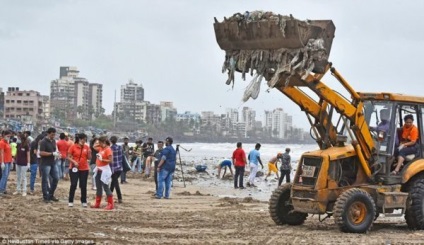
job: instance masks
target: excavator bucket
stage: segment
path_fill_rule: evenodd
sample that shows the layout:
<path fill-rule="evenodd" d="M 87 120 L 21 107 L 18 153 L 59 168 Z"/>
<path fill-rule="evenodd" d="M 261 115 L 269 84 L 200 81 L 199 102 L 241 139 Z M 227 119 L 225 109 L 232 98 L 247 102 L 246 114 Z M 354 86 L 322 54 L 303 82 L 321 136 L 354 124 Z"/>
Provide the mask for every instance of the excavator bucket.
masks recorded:
<path fill-rule="evenodd" d="M 287 73 L 297 73 L 302 76 L 309 72 L 320 73 L 324 73 L 327 66 L 335 31 L 335 26 L 331 20 L 312 20 L 302 21 L 289 16 L 278 15 L 271 12 L 256 11 L 252 12 L 238 13 L 221 22 L 215 18 L 214 28 L 217 41 L 221 49 L 226 50 L 226 58 L 223 69 L 229 71 L 229 79 L 226 84 L 232 83 L 234 71 L 242 72 L 244 79 L 244 74 L 250 71 L 251 74 L 256 73 L 265 77 L 268 81 L 272 78 L 277 79 L 274 75 L 284 72 Z M 270 86 L 275 85 L 276 81 L 272 81 Z"/>

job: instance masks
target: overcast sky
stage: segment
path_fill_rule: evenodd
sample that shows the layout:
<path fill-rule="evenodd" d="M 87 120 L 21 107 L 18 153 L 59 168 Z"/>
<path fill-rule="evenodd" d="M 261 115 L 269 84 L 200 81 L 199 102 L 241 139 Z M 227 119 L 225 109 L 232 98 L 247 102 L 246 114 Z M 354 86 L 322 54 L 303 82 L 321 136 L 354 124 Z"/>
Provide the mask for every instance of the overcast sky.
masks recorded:
<path fill-rule="evenodd" d="M 225 54 L 216 43 L 213 26 L 213 16 L 221 21 L 236 12 L 259 10 L 270 11 L 285 15 L 291 14 L 298 19 L 332 19 L 337 27 L 330 58 L 334 65 L 357 91 L 382 91 L 404 93 L 414 95 L 424 95 L 423 71 L 424 39 L 424 1 L 263 1 L 230 0 L 188 1 L 170 0 L 166 1 L 94 0 L 36 0 L 0 0 L 0 87 L 6 88 L 12 86 L 27 90 L 32 89 L 49 96 L 50 81 L 59 78 L 59 66 L 78 66 L 81 76 L 92 82 L 104 84 L 103 106 L 108 114 L 112 111 L 114 91 L 119 95 L 120 85 L 125 83 L 131 78 L 145 87 L 145 100 L 157 104 L 161 101 L 172 101 L 179 112 L 190 111 L 194 112 L 209 111 L 224 113 L 226 108 L 241 108 L 245 105 L 256 110 L 258 118 L 262 118 L 265 110 L 271 110 L 280 107 L 292 115 L 295 124 L 306 129 L 308 124 L 304 115 L 295 104 L 274 89 L 268 94 L 264 82 L 258 100 L 241 103 L 242 94 L 250 79 L 243 81 L 238 76 L 234 89 L 224 84 L 228 75 L 220 73 Z M 339 89 L 333 77 L 327 76 L 324 80 L 332 87 Z"/>

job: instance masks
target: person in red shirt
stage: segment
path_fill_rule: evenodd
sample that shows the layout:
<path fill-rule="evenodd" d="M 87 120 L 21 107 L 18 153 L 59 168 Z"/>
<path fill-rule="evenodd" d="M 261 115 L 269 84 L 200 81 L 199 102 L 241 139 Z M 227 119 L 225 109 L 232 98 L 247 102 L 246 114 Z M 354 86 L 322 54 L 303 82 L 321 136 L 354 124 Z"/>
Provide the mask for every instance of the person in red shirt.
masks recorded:
<path fill-rule="evenodd" d="M 242 143 L 238 141 L 237 145 L 237 149 L 233 152 L 232 159 L 233 164 L 235 167 L 234 186 L 237 190 L 237 188 L 244 189 L 243 182 L 244 173 L 246 164 L 247 164 L 246 158 L 246 154 L 242 148 Z"/>
<path fill-rule="evenodd" d="M 12 162 L 12 153 L 11 148 L 9 143 L 12 132 L 7 130 L 2 132 L 2 135 L 3 139 L 1 139 L 0 144 L 0 161 L 1 165 L 2 175 L 0 182 L 0 196 L 5 194 L 6 192 L 7 183 L 10 170 Z"/>
<path fill-rule="evenodd" d="M 397 175 L 402 167 L 405 160 L 406 156 L 417 153 L 418 149 L 417 145 L 419 134 L 418 129 L 413 123 L 414 120 L 413 115 L 409 114 L 404 117 L 404 124 L 402 130 L 402 137 L 399 146 L 395 151 L 395 155 L 398 158 L 396 167 L 392 172 L 393 175 Z"/>
<path fill-rule="evenodd" d="M 81 203 L 84 208 L 87 207 L 87 182 L 88 178 L 89 170 L 88 160 L 91 159 L 91 152 L 89 147 L 86 143 L 88 137 L 82 133 L 76 135 L 75 139 L 75 143 L 69 148 L 68 153 L 69 168 L 70 182 L 71 182 L 70 186 L 68 202 L 68 207 L 73 207 L 74 197 L 78 182 L 81 190 Z"/>
<path fill-rule="evenodd" d="M 62 179 L 65 177 L 65 173 L 68 150 L 69 150 L 69 145 L 65 138 L 67 138 L 66 137 L 65 133 L 61 133 L 59 137 L 61 139 L 56 143 L 57 145 L 57 150 L 59 151 L 60 155 L 56 163 L 58 170 L 60 179 Z"/>
<path fill-rule="evenodd" d="M 112 172 L 109 163 L 112 163 L 113 154 L 106 136 L 101 136 L 98 140 L 93 147 L 97 152 L 96 168 L 94 170 L 96 177 L 95 176 L 96 186 L 96 195 L 95 204 L 90 206 L 93 208 L 100 208 L 100 204 L 102 196 L 102 191 L 104 190 L 107 196 L 107 201 L 108 203 L 105 209 L 107 210 L 111 210 L 114 208 L 114 204 L 113 195 L 110 189 L 109 185 L 112 179 Z"/>

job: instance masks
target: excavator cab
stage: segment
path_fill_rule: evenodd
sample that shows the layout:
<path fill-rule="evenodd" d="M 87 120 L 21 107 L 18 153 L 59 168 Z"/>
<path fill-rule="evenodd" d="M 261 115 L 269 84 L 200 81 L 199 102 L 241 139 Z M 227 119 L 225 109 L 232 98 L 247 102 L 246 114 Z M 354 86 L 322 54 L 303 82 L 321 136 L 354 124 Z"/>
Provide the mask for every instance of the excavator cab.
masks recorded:
<path fill-rule="evenodd" d="M 364 102 L 364 107 L 365 117 L 373 136 L 376 150 L 376 161 L 373 173 L 376 182 L 387 184 L 402 184 L 402 173 L 406 170 L 408 165 L 419 159 L 423 158 L 422 142 L 423 136 L 423 120 L 421 110 L 424 104 L 418 103 L 411 100 L 409 103 L 404 101 L 370 100 Z M 414 147 L 417 149 L 416 153 L 407 155 L 401 167 L 399 176 L 391 174 L 398 161 L 397 156 L 398 156 L 397 149 L 401 140 L 402 130 L 404 123 L 403 118 L 407 115 L 412 115 L 414 119 L 413 125 L 417 127 L 420 135 Z M 390 97 L 387 93 L 385 97 Z M 399 98 L 403 95 L 397 95 Z"/>

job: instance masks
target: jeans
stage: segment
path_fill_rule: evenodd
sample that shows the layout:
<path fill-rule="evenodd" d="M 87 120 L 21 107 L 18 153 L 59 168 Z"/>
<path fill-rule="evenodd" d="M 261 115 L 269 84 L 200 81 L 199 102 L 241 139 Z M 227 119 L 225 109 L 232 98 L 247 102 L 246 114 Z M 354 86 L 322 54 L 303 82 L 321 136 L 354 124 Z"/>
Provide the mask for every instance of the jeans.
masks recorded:
<path fill-rule="evenodd" d="M 65 167 L 65 160 L 67 159 L 60 159 L 62 158 L 56 160 L 57 171 L 58 170 L 59 179 L 63 179 L 64 175 Z"/>
<path fill-rule="evenodd" d="M 245 187 L 243 186 L 243 182 L 245 167 L 243 166 L 235 166 L 235 171 L 234 182 L 234 186 L 235 188 L 240 187 Z M 240 185 L 237 185 L 238 184 Z"/>
<path fill-rule="evenodd" d="M 46 200 L 50 200 L 54 195 L 55 190 L 56 190 L 59 179 L 58 169 L 56 164 L 52 165 L 41 165 L 40 167 L 42 174 L 42 186 L 43 198 Z M 49 183 L 50 177 L 51 178 L 50 185 Z"/>
<path fill-rule="evenodd" d="M 171 183 L 173 179 L 173 176 L 174 172 L 168 171 L 162 168 L 158 174 L 158 189 L 156 195 L 158 198 L 162 198 L 164 190 L 164 186 L 165 188 L 165 193 L 164 197 L 168 199 L 170 195 Z"/>
<path fill-rule="evenodd" d="M 132 168 L 132 171 L 135 172 L 135 168 L 137 165 L 137 169 L 138 173 L 141 173 L 142 171 L 142 161 L 141 157 L 137 157 L 136 160 L 134 160 Z"/>
<path fill-rule="evenodd" d="M 126 182 L 126 176 L 127 172 L 126 171 L 122 171 L 121 174 L 121 184 L 125 182 Z"/>
<path fill-rule="evenodd" d="M 76 189 L 79 180 L 79 186 L 81 190 L 81 203 L 87 203 L 87 182 L 89 173 L 89 169 L 84 171 L 79 171 L 75 173 L 71 171 L 70 173 L 69 171 L 71 186 L 70 184 L 69 197 L 68 199 L 69 203 L 73 203 Z"/>
<path fill-rule="evenodd" d="M 10 172 L 11 164 L 12 163 L 5 163 L 5 167 L 3 171 L 2 172 L 2 176 L 0 182 L 0 193 L 2 193 L 6 191 L 8 177 Z"/>
<path fill-rule="evenodd" d="M 279 183 L 278 185 L 280 186 L 285 176 L 286 180 L 286 183 L 290 183 L 290 174 L 291 170 L 280 170 L 280 174 Z"/>
<path fill-rule="evenodd" d="M 28 167 L 29 166 L 26 166 L 16 165 L 16 169 L 17 179 L 16 188 L 17 192 L 27 193 L 27 179 L 26 174 Z"/>
<path fill-rule="evenodd" d="M 257 165 L 253 163 L 250 164 L 250 168 L 249 183 L 252 185 L 254 185 L 254 181 L 256 177 L 256 175 L 258 171 L 258 165 Z"/>
<path fill-rule="evenodd" d="M 36 180 L 38 164 L 36 163 L 31 163 L 30 166 L 30 191 L 32 192 L 34 191 L 35 181 Z"/>
<path fill-rule="evenodd" d="M 98 196 L 102 196 L 103 189 L 104 189 L 107 196 L 113 195 L 108 185 L 104 183 L 101 181 L 101 177 L 102 171 L 98 170 L 97 174 L 95 178 L 96 184 L 96 195 Z"/>
<path fill-rule="evenodd" d="M 116 171 L 116 172 L 112 174 L 112 180 L 110 188 L 110 189 L 113 194 L 113 191 L 116 187 L 116 191 L 118 199 L 118 200 L 122 200 L 122 196 L 119 184 L 119 178 L 121 175 L 121 171 Z"/>

